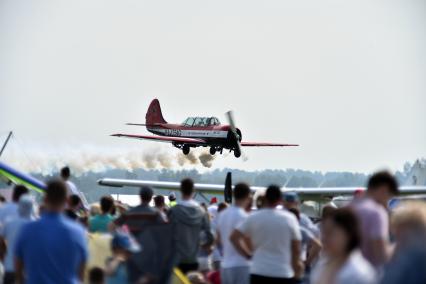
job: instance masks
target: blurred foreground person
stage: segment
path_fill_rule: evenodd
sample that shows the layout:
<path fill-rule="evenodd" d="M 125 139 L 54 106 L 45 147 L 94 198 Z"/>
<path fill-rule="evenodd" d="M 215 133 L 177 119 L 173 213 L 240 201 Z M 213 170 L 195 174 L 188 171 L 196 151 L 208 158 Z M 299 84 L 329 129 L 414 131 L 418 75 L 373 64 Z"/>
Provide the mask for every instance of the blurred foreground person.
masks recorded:
<path fill-rule="evenodd" d="M 3 280 L 5 276 L 5 269 L 3 263 L 4 262 L 7 250 L 7 246 L 6 242 L 2 237 L 0 240 L 0 284 L 3 284 Z"/>
<path fill-rule="evenodd" d="M 241 224 L 248 216 L 245 209 L 250 201 L 250 189 L 247 184 L 239 183 L 234 188 L 233 192 L 234 200 L 234 204 L 220 213 L 217 219 L 217 242 L 222 246 L 223 252 L 223 258 L 221 264 L 221 284 L 249 284 L 249 263 L 248 259 L 240 254 L 234 247 L 230 240 L 230 237 L 235 228 Z"/>
<path fill-rule="evenodd" d="M 168 202 L 169 207 L 172 207 L 176 205 L 177 204 L 176 197 L 175 193 L 173 192 L 171 192 L 168 197 L 169 203 Z"/>
<path fill-rule="evenodd" d="M 417 284 L 426 283 L 426 204 L 423 202 L 408 202 L 400 205 L 393 213 L 391 223 L 396 242 L 396 247 L 394 255 L 390 262 L 386 267 L 384 277 L 381 282 L 384 284 L 395 284 L 399 283 L 410 284 Z"/>
<path fill-rule="evenodd" d="M 4 204 L 6 203 L 6 199 L 1 193 L 0 195 L 0 207 Z"/>
<path fill-rule="evenodd" d="M 235 229 L 231 235 L 231 241 L 239 253 L 248 259 L 252 258 L 252 264 L 250 270 L 250 283 L 254 284 L 281 283 L 294 283 L 294 278 L 299 279 L 303 272 L 303 265 L 300 260 L 301 244 L 301 237 L 299 225 L 294 215 L 284 210 L 275 209 L 282 201 L 282 194 L 279 186 L 269 186 L 266 191 L 265 198 L 265 207 L 249 216 Z"/>
<path fill-rule="evenodd" d="M 167 218 L 167 207 L 165 203 L 165 199 L 163 195 L 158 195 L 154 197 L 154 205 L 156 209 L 160 212 L 161 216 L 162 217 L 164 221 L 168 221 Z"/>
<path fill-rule="evenodd" d="M 327 217 L 337 209 L 338 209 L 336 205 L 333 203 L 331 202 L 325 205 L 324 205 L 321 211 L 321 218 L 317 224 L 316 224 L 319 231 L 320 237 L 322 236 L 322 221 L 326 219 L 327 219 Z"/>
<path fill-rule="evenodd" d="M 322 235 L 324 254 L 312 271 L 310 280 L 312 284 L 372 284 L 376 283 L 375 270 L 363 256 L 359 250 L 360 242 L 361 244 L 358 221 L 354 213 L 347 207 L 342 209 L 337 209 L 329 214 L 322 222 Z"/>
<path fill-rule="evenodd" d="M 22 228 L 17 238 L 15 247 L 16 265 L 15 263 L 17 283 L 39 284 L 41 283 L 48 284 L 52 283 L 71 284 L 80 283 L 83 279 L 85 264 L 88 256 L 85 231 L 82 226 L 66 217 L 62 214 L 67 200 L 67 190 L 64 182 L 57 180 L 51 180 L 47 184 L 44 201 L 44 211 L 40 220 L 26 224 Z"/>
<path fill-rule="evenodd" d="M 18 217 L 12 218 L 7 221 L 4 226 L 0 233 L 5 240 L 8 246 L 8 248 L 5 260 L 5 272 L 4 283 L 15 283 L 15 278 L 14 251 L 16 239 L 22 227 L 26 224 L 32 220 L 33 205 L 33 201 L 30 195 L 23 195 L 20 199 L 18 205 Z"/>
<path fill-rule="evenodd" d="M 19 216 L 18 209 L 18 203 L 21 196 L 28 193 L 29 192 L 27 188 L 25 186 L 21 185 L 16 185 L 13 190 L 12 196 L 12 200 L 11 202 L 7 202 L 0 207 L 0 226 L 3 226 L 8 219 L 15 218 Z"/>
<path fill-rule="evenodd" d="M 82 205 L 88 211 L 90 207 L 83 193 L 78 190 L 76 186 L 70 179 L 71 175 L 71 171 L 69 167 L 65 165 L 60 171 L 60 176 L 64 183 L 65 183 L 67 191 L 67 196 L 76 195 L 80 197 Z"/>
<path fill-rule="evenodd" d="M 174 236 L 174 241 L 176 248 L 176 262 L 179 269 L 184 273 L 198 269 L 197 255 L 199 250 L 201 233 L 203 234 L 204 244 L 204 249 L 208 250 L 212 246 L 214 239 L 210 228 L 210 224 L 208 214 L 193 198 L 194 190 L 194 182 L 190 179 L 185 179 L 181 181 L 181 190 L 182 200 L 176 205 L 171 208 L 168 215 L 169 221 L 173 227 Z"/>
<path fill-rule="evenodd" d="M 107 276 L 107 284 L 115 284 L 128 283 L 127 266 L 127 262 L 130 257 L 132 253 L 136 253 L 140 250 L 136 243 L 132 242 L 130 236 L 123 233 L 116 233 L 113 238 L 111 244 L 112 253 L 113 255 L 107 262 L 105 271 Z"/>
<path fill-rule="evenodd" d="M 67 201 L 68 207 L 67 205 L 67 209 L 65 209 L 65 215 L 69 217 L 71 219 L 75 221 L 77 221 L 78 220 L 80 216 L 79 209 L 81 208 L 82 204 L 81 200 L 79 196 L 75 194 L 69 196 Z"/>
<path fill-rule="evenodd" d="M 301 238 L 301 259 L 304 263 L 305 269 L 305 273 L 304 278 L 308 277 L 311 265 L 318 257 L 322 247 L 320 240 L 309 230 L 302 226 L 300 226 Z M 293 213 L 300 223 L 300 214 L 299 210 L 295 208 L 290 208 L 289 212 Z"/>
<path fill-rule="evenodd" d="M 111 214 L 114 208 L 114 200 L 112 197 L 108 196 L 103 196 L 100 201 L 100 205 L 101 213 L 97 215 L 90 218 L 89 221 L 89 231 L 93 233 L 97 232 L 100 233 L 107 233 L 108 231 L 108 226 L 113 220 L 114 222 L 114 218 Z"/>
<path fill-rule="evenodd" d="M 288 210 L 294 209 L 298 210 L 299 214 L 299 220 L 300 226 L 301 226 L 307 229 L 313 234 L 317 237 L 319 237 L 319 231 L 318 229 L 308 216 L 300 211 L 300 200 L 298 194 L 295 192 L 285 192 L 284 195 L 283 202 L 283 206 Z"/>
<path fill-rule="evenodd" d="M 103 269 L 99 267 L 94 267 L 89 271 L 88 282 L 90 284 L 105 284 L 105 274 Z"/>
<path fill-rule="evenodd" d="M 368 181 L 367 190 L 364 196 L 355 200 L 350 206 L 354 211 L 359 221 L 361 233 L 361 248 L 364 256 L 376 269 L 380 269 L 388 260 L 390 256 L 389 229 L 389 219 L 387 209 L 388 201 L 399 193 L 396 179 L 388 172 L 379 172 L 372 175 Z"/>
<path fill-rule="evenodd" d="M 153 196 L 153 190 L 149 187 L 142 187 L 139 193 L 141 204 L 131 209 L 124 213 L 110 225 L 110 230 L 114 230 L 118 225 L 118 227 L 125 226 L 132 234 L 136 238 L 140 232 L 141 232 L 149 225 L 161 223 L 165 222 L 161 216 L 160 212 L 155 208 L 149 206 Z"/>

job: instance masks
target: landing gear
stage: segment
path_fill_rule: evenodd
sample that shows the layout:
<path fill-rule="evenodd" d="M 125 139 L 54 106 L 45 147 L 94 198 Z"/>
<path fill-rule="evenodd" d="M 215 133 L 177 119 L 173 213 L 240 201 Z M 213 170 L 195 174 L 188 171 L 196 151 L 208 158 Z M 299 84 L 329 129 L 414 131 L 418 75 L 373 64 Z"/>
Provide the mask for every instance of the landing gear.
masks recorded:
<path fill-rule="evenodd" d="M 215 155 L 216 151 L 216 148 L 215 147 L 211 147 L 210 149 L 210 153 L 211 155 Z"/>
<path fill-rule="evenodd" d="M 234 155 L 237 159 L 238 158 L 241 156 L 241 151 L 238 149 L 234 149 Z"/>
<path fill-rule="evenodd" d="M 184 155 L 188 155 L 190 151 L 190 149 L 189 145 L 184 145 L 182 148 L 183 153 Z"/>

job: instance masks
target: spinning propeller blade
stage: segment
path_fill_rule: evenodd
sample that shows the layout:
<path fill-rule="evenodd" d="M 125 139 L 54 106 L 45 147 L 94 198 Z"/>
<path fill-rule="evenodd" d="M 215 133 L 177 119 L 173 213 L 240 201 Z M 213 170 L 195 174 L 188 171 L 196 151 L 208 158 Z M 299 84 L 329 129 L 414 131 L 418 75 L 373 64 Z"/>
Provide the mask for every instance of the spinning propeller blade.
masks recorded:
<path fill-rule="evenodd" d="M 231 130 L 232 135 L 233 134 L 235 141 L 235 145 L 236 149 L 241 156 L 241 149 L 240 138 L 235 125 L 235 121 L 233 116 L 233 112 L 231 111 L 227 111 L 226 114 Z"/>

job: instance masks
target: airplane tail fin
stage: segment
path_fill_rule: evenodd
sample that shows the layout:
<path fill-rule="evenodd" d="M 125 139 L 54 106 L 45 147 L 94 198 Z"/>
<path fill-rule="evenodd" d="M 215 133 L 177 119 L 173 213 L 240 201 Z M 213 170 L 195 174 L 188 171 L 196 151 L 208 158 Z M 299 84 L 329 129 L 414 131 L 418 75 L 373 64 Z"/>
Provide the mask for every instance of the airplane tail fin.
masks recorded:
<path fill-rule="evenodd" d="M 159 124 L 163 124 L 167 123 L 163 117 L 161 110 L 160 104 L 158 100 L 159 99 L 154 99 L 150 104 L 146 114 L 146 124 L 148 125 Z"/>

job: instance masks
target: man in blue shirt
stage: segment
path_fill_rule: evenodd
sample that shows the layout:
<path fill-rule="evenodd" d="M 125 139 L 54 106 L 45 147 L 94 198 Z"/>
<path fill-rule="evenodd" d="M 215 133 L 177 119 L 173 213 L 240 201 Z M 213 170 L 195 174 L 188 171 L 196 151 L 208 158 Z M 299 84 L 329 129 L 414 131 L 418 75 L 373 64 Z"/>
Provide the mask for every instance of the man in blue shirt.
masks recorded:
<path fill-rule="evenodd" d="M 25 225 L 20 232 L 17 239 L 15 247 L 16 265 L 16 274 L 18 283 L 23 283 L 25 274 L 25 283 L 32 284 L 43 283 L 48 284 L 52 283 L 75 284 L 82 282 L 85 265 L 88 256 L 85 232 L 82 226 L 66 217 L 62 214 L 66 203 L 67 191 L 65 184 L 59 180 L 53 180 L 48 183 L 44 198 L 45 211 L 40 220 Z"/>

